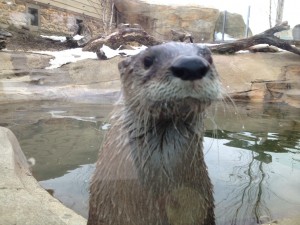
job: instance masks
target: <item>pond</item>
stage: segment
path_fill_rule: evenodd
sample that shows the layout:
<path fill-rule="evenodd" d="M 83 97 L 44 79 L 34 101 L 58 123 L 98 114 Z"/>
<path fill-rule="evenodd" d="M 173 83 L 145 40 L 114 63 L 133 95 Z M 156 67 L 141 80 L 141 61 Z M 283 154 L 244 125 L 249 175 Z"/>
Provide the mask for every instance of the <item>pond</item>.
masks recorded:
<path fill-rule="evenodd" d="M 219 103 L 212 106 L 207 114 L 205 139 L 204 144 L 205 158 L 211 179 L 214 186 L 215 210 L 218 225 L 229 224 L 250 225 L 285 217 L 300 216 L 300 110 L 283 105 L 271 104 L 250 104 L 240 103 L 235 105 Z M 113 106 L 109 105 L 89 104 L 81 104 L 62 102 L 50 102 L 46 101 L 25 103 L 1 105 L 0 110 L 0 125 L 10 128 L 16 135 L 27 158 L 34 158 L 35 164 L 32 169 L 33 174 L 40 184 L 63 203 L 87 218 L 88 204 L 88 193 L 89 179 L 94 169 L 94 164 L 105 133 L 109 128 L 108 119 Z"/>

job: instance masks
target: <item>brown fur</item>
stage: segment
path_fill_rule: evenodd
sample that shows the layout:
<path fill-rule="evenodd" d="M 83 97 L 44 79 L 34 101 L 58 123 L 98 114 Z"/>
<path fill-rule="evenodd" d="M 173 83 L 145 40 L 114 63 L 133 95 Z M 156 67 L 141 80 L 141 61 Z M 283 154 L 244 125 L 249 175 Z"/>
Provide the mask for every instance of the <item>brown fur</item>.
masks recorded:
<path fill-rule="evenodd" d="M 218 76 L 211 59 L 210 51 L 206 48 L 191 44 L 169 43 L 150 48 L 120 63 L 119 68 L 121 75 L 124 105 L 112 117 L 113 125 L 108 133 L 97 162 L 90 189 L 90 207 L 88 225 L 214 225 L 214 212 L 213 189 L 204 160 L 203 151 L 203 122 L 205 110 L 211 103 L 219 97 L 220 84 Z M 170 68 L 179 56 L 197 56 L 209 65 L 209 69 L 203 78 L 190 81 L 185 81 L 175 77 Z"/>

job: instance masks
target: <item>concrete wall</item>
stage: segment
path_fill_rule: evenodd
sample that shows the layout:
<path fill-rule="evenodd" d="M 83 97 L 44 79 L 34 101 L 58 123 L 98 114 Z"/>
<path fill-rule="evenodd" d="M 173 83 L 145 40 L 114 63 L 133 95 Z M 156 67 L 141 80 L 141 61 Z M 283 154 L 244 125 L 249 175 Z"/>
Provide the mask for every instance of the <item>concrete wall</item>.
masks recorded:
<path fill-rule="evenodd" d="M 29 26 L 30 29 L 35 30 L 69 34 L 74 32 L 74 28 L 76 25 L 76 20 L 82 20 L 90 29 L 95 34 L 101 34 L 104 30 L 102 13 L 103 11 L 99 0 L 86 0 L 82 1 L 76 0 L 40 0 L 36 1 L 30 0 L 0 0 L 0 25 L 4 26 L 13 25 L 19 27 Z M 30 26 L 30 21 L 33 16 L 28 12 L 28 8 L 37 8 L 39 19 L 37 26 Z M 108 15 L 111 12 L 107 11 Z"/>

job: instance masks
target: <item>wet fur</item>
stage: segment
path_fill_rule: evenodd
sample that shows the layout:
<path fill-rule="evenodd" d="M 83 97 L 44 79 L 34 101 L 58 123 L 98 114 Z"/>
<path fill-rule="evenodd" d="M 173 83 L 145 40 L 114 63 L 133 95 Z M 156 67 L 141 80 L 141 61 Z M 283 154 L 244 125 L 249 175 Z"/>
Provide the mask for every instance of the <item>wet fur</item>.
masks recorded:
<path fill-rule="evenodd" d="M 88 225 L 189 225 L 214 225 L 214 212 L 213 189 L 204 160 L 203 151 L 203 141 L 205 109 L 215 100 L 219 97 L 220 84 L 218 75 L 212 62 L 211 55 L 208 49 L 192 44 L 170 43 L 150 48 L 120 63 L 119 68 L 121 75 L 124 105 L 112 117 L 113 125 L 106 138 L 98 159 L 90 190 L 90 207 Z M 197 55 L 210 62 L 210 68 L 205 77 L 194 81 L 184 81 L 173 76 L 169 69 L 174 59 L 182 55 Z M 145 66 L 144 59 L 151 56 L 154 62 L 149 68 Z"/>

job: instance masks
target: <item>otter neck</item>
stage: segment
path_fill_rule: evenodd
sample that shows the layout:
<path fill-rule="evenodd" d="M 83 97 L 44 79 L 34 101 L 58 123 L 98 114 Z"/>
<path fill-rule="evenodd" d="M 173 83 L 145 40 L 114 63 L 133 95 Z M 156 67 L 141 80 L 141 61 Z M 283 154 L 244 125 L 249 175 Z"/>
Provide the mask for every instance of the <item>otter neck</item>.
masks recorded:
<path fill-rule="evenodd" d="M 124 119 L 124 130 L 128 131 L 127 136 L 129 141 L 130 151 L 137 168 L 143 168 L 139 170 L 139 176 L 146 184 L 150 184 L 152 180 L 158 178 L 173 183 L 180 183 L 184 182 L 185 176 L 178 176 L 184 171 L 194 171 L 189 173 L 193 173 L 199 170 L 199 162 L 205 166 L 203 156 L 202 147 L 204 128 L 203 122 L 204 116 L 204 112 L 197 114 L 192 113 L 187 117 L 183 118 L 176 116 L 167 118 L 165 117 L 153 117 L 149 112 L 145 110 L 143 115 L 137 115 L 131 111 L 127 111 L 126 116 Z"/>
<path fill-rule="evenodd" d="M 125 112 L 126 111 L 124 119 L 124 124 L 126 128 L 129 132 L 129 137 L 133 140 L 136 138 L 141 139 L 145 138 L 145 141 L 153 136 L 154 139 L 161 135 L 163 136 L 171 131 L 173 135 L 178 135 L 184 138 L 192 138 L 195 136 L 203 136 L 204 129 L 202 128 L 204 127 L 203 123 L 205 115 L 205 111 L 199 111 L 195 112 L 193 111 L 180 113 L 172 114 L 175 112 L 168 112 L 167 110 L 153 109 L 149 109 L 145 108 L 139 111 L 134 110 L 130 110 L 129 106 L 124 108 Z"/>

